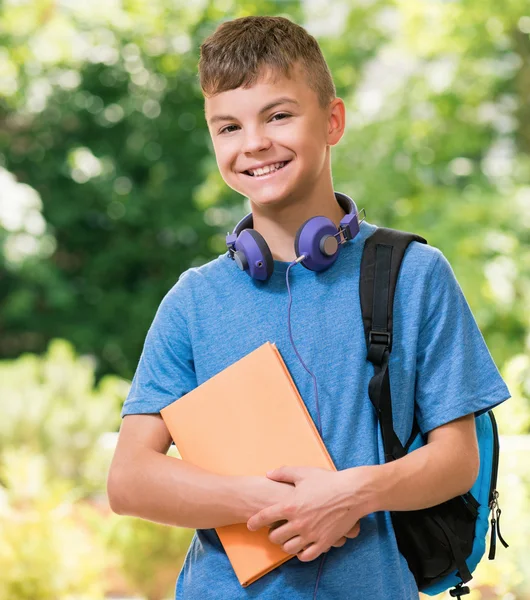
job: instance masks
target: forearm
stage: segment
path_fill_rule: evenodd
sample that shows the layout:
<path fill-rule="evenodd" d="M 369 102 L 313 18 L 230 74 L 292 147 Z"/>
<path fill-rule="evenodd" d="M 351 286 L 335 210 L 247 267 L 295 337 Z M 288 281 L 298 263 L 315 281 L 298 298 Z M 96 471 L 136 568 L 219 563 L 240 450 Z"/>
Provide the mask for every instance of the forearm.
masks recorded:
<path fill-rule="evenodd" d="M 470 490 L 477 476 L 478 464 L 473 453 L 459 446 L 452 446 L 444 441 L 430 443 L 398 460 L 383 465 L 369 466 L 344 470 L 346 487 L 353 492 L 352 502 L 363 507 L 362 513 L 367 514 L 377 511 L 393 511 L 416 510 L 436 505 Z"/>
<path fill-rule="evenodd" d="M 245 522 L 256 511 L 262 509 L 262 504 L 253 492 L 252 481 L 249 477 L 223 476 L 211 473 L 179 459 L 148 449 L 143 449 L 130 459 L 127 465 L 114 465 L 111 470 L 107 487 L 112 510 L 118 514 L 134 516 L 164 524 L 198 529 L 216 527 Z"/>

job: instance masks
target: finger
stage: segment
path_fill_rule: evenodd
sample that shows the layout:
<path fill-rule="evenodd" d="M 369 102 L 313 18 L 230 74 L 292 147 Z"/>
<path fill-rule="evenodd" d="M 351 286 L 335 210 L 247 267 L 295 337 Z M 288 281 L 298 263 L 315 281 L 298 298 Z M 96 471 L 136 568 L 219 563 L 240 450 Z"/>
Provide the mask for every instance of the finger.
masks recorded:
<path fill-rule="evenodd" d="M 308 548 L 313 545 L 311 542 L 310 544 L 306 544 L 304 548 L 303 548 L 297 553 L 297 557 L 301 560 L 303 560 L 300 558 L 303 552 Z"/>
<path fill-rule="evenodd" d="M 343 537 L 333 544 L 331 545 L 334 547 L 341 547 L 346 543 L 347 539 L 347 538 L 343 536 Z"/>
<path fill-rule="evenodd" d="M 266 508 L 253 515 L 247 522 L 247 528 L 251 531 L 256 531 L 267 525 L 270 525 L 280 520 L 285 519 L 284 512 L 281 504 L 277 504 Z"/>
<path fill-rule="evenodd" d="M 300 533 L 298 529 L 291 523 L 287 521 L 282 521 L 281 525 L 276 527 L 272 530 L 269 530 L 269 540 L 273 543 L 280 545 L 286 542 L 296 536 Z"/>
<path fill-rule="evenodd" d="M 359 535 L 360 531 L 360 522 L 357 522 L 354 526 L 346 535 L 346 537 L 351 539 L 355 538 Z"/>
<path fill-rule="evenodd" d="M 302 551 L 308 546 L 307 541 L 304 541 L 300 536 L 296 536 L 286 541 L 282 546 L 282 550 L 289 554 L 295 555 Z"/>
<path fill-rule="evenodd" d="M 313 543 L 297 554 L 300 561 L 304 562 L 308 562 L 316 559 L 322 554 L 323 550 L 318 544 Z"/>

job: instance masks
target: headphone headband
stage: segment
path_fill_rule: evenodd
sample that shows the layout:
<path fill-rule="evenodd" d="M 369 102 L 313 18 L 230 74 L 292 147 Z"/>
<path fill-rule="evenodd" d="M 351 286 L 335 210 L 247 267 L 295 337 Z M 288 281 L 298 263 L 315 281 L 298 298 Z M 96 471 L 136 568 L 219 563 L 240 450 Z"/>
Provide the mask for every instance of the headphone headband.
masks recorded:
<path fill-rule="evenodd" d="M 343 193 L 339 192 L 334 192 L 336 199 L 341 207 L 345 210 L 346 214 L 341 223 L 345 228 L 352 221 L 348 218 L 348 222 L 344 222 L 350 214 L 358 215 L 356 204 L 350 197 Z M 253 216 L 252 212 L 242 218 L 233 229 L 232 235 L 238 236 L 244 229 L 253 229 Z"/>

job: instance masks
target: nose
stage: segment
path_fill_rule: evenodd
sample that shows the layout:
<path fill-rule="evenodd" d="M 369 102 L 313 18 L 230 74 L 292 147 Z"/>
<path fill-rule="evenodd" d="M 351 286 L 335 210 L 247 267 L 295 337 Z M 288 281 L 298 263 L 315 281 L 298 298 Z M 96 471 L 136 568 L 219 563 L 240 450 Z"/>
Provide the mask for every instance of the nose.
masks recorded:
<path fill-rule="evenodd" d="M 270 148 L 271 144 L 270 139 L 263 134 L 262 130 L 258 129 L 253 130 L 247 130 L 244 136 L 243 147 L 242 151 L 249 154 L 258 152 Z"/>

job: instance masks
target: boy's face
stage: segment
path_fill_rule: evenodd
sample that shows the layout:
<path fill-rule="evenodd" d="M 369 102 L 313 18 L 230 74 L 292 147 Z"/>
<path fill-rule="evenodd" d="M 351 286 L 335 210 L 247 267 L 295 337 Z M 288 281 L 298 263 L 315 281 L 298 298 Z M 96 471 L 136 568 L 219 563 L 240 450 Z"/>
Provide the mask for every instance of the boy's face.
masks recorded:
<path fill-rule="evenodd" d="M 205 113 L 220 173 L 227 185 L 249 199 L 255 205 L 276 205 L 303 198 L 312 190 L 319 189 L 318 180 L 329 176 L 329 164 L 327 146 L 337 143 L 342 134 L 330 129 L 332 109 L 323 110 L 319 105 L 316 93 L 310 89 L 300 68 L 296 65 L 289 80 L 279 73 L 274 83 L 266 77 L 270 72 L 265 71 L 255 85 L 247 89 L 240 87 L 205 99 Z M 244 172 L 250 168 L 289 160 L 287 165 L 274 173 L 252 176 Z M 275 106 L 265 107 L 280 99 L 290 99 L 296 102 L 283 101 Z M 329 106 L 335 106 L 343 100 L 335 99 Z"/>

